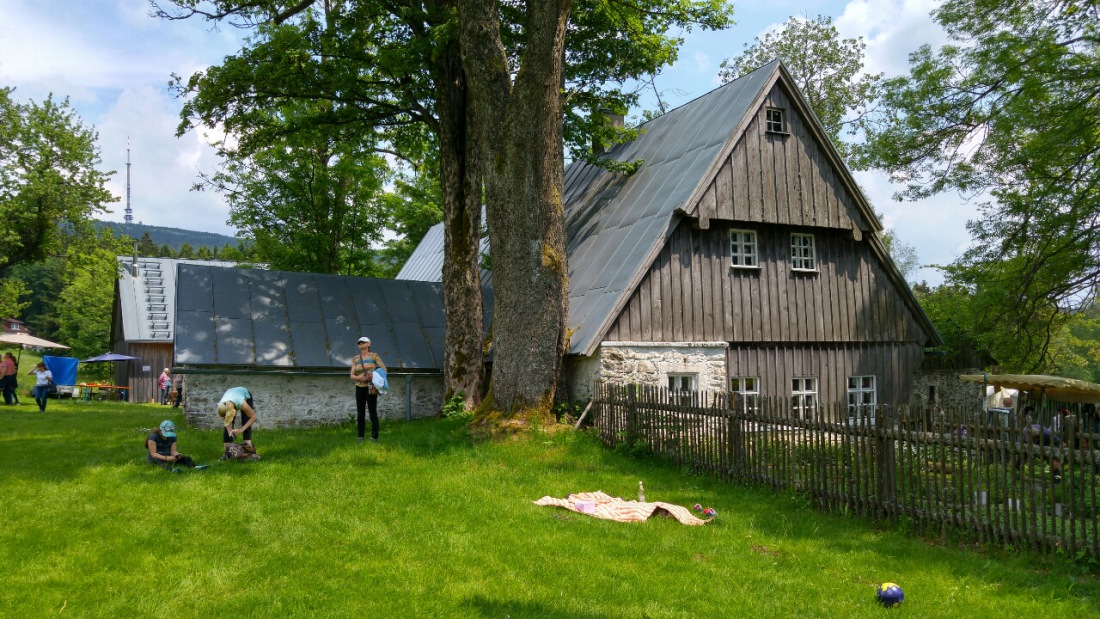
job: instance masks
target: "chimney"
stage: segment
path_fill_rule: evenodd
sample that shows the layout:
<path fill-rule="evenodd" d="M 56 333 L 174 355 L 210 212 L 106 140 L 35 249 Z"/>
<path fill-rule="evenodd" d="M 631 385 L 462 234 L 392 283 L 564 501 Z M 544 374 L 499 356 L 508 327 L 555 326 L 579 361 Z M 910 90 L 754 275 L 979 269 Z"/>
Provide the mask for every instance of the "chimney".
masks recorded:
<path fill-rule="evenodd" d="M 615 130 L 621 130 L 624 125 L 624 115 L 615 113 L 610 108 L 601 108 L 599 112 Z M 592 146 L 593 153 L 598 155 L 603 153 L 605 149 L 597 137 L 593 137 Z"/>

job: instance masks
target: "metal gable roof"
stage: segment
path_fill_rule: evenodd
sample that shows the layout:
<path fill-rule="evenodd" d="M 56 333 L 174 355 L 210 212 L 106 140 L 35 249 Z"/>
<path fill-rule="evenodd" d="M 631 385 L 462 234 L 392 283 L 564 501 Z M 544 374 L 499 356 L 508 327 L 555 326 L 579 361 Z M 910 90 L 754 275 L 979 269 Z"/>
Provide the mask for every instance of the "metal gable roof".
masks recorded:
<path fill-rule="evenodd" d="M 777 60 L 747 75 L 710 92 L 639 127 L 640 133 L 636 140 L 611 148 L 603 158 L 621 162 L 644 161 L 643 165 L 629 177 L 577 160 L 565 170 L 563 195 L 569 269 L 569 327 L 572 331 L 569 353 L 587 354 L 599 341 L 614 310 L 630 292 L 634 282 L 645 270 L 672 230 L 676 211 L 691 206 L 686 203 L 700 184 L 744 117 L 749 113 L 779 64 Z M 443 225 L 437 223 L 425 237 L 398 275 L 398 279 L 441 280 L 443 257 Z M 482 281 L 488 283 L 483 270 Z"/>
<path fill-rule="evenodd" d="M 184 264 L 177 271 L 179 293 L 176 304 L 175 364 L 180 365 L 218 365 L 271 367 L 346 368 L 357 353 L 356 341 L 362 334 L 372 338 L 372 347 L 391 369 L 442 369 L 444 315 L 441 285 L 437 282 L 373 279 L 292 272 L 234 269 Z M 491 293 L 486 292 L 487 302 L 491 302 Z"/>
<path fill-rule="evenodd" d="M 703 181 L 740 121 L 750 112 L 779 63 L 773 62 L 642 125 L 639 138 L 610 150 L 605 157 L 620 162 L 645 161 L 633 176 L 623 177 L 582 161 L 574 162 L 566 172 L 564 196 L 570 275 L 569 299 L 570 353 L 589 354 L 601 337 L 614 313 L 670 234 L 677 210 L 689 208 L 688 200 Z"/>

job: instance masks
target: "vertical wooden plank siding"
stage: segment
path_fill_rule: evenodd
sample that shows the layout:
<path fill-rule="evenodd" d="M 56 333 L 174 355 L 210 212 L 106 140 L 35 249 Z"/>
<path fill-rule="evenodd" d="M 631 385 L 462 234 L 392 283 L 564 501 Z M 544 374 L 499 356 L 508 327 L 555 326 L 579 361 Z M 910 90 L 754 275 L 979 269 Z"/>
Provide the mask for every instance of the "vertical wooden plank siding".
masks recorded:
<path fill-rule="evenodd" d="M 866 244 L 847 241 L 844 232 L 816 231 L 820 259 L 829 261 L 816 273 L 795 273 L 789 268 L 789 228 L 777 226 L 745 226 L 758 232 L 760 269 L 737 269 L 730 267 L 728 253 L 729 229 L 745 224 L 718 224 L 707 230 L 696 230 L 682 222 L 632 295 L 612 331 L 621 334 L 613 339 L 645 341 L 769 341 L 773 342 L 848 341 L 924 341 L 922 329 Z"/>

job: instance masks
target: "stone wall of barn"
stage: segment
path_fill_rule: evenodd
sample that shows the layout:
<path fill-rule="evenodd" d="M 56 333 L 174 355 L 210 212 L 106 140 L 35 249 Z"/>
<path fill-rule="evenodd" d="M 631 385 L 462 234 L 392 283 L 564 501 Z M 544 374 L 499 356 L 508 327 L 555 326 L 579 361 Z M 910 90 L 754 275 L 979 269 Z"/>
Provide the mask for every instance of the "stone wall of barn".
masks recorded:
<path fill-rule="evenodd" d="M 726 362 L 728 345 L 723 342 L 716 343 L 702 342 L 620 342 L 604 341 L 592 357 L 578 357 L 571 360 L 571 389 L 573 399 L 583 401 L 591 399 L 595 384 L 601 380 L 611 384 L 634 384 L 668 388 L 670 375 L 689 375 L 694 377 L 695 389 L 699 391 L 725 391 L 727 380 Z"/>
<path fill-rule="evenodd" d="M 225 391 L 231 387 L 244 386 L 252 392 L 257 414 L 257 428 L 310 427 L 343 423 L 356 418 L 354 385 L 345 374 L 335 375 L 286 374 L 255 372 L 246 374 L 179 374 L 184 384 L 184 413 L 189 426 L 207 429 L 223 426 L 215 408 Z M 441 375 L 412 374 L 408 375 L 389 373 L 390 388 L 387 394 L 378 396 L 378 416 L 385 420 L 400 420 L 433 417 L 443 405 L 444 388 Z"/>

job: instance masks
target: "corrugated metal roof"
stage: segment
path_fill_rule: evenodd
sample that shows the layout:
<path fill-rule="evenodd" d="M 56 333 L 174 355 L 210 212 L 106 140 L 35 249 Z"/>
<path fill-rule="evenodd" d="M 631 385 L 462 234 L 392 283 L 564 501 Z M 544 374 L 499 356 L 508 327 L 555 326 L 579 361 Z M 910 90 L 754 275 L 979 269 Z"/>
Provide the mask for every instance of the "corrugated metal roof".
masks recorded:
<path fill-rule="evenodd" d="M 444 236 L 443 223 L 432 226 L 414 250 L 412 254 L 395 278 L 399 280 L 428 281 L 439 282 L 442 278 L 442 270 L 444 259 Z M 483 285 L 490 286 L 492 281 L 492 271 L 481 269 L 481 281 Z M 487 236 L 480 239 L 479 250 L 480 255 L 487 255 L 489 251 L 489 241 Z"/>
<path fill-rule="evenodd" d="M 221 261 L 134 257 L 118 256 L 122 274 L 118 282 L 118 296 L 123 340 L 129 343 L 171 343 L 174 336 L 176 288 L 176 267 L 180 264 L 203 264 L 224 267 L 234 266 L 232 262 Z"/>
<path fill-rule="evenodd" d="M 606 156 L 618 162 L 645 161 L 638 172 L 626 178 L 579 160 L 565 171 L 565 210 L 570 273 L 569 324 L 572 331 L 570 352 L 584 354 L 597 344 L 618 304 L 630 293 L 633 281 L 650 266 L 653 253 L 663 246 L 672 230 L 677 210 L 689 208 L 688 200 L 705 177 L 740 121 L 749 113 L 778 64 L 774 62 L 706 94 L 639 127 L 643 133 L 631 143 L 616 146 Z"/>
<path fill-rule="evenodd" d="M 177 274 L 180 292 L 176 305 L 175 364 L 271 367 L 346 368 L 357 353 L 356 340 L 364 334 L 372 339 L 372 348 L 391 369 L 442 369 L 443 363 L 444 314 L 440 282 L 373 279 L 292 272 L 220 268 L 194 265 L 180 265 Z M 487 302 L 491 304 L 491 292 L 485 291 Z"/>

